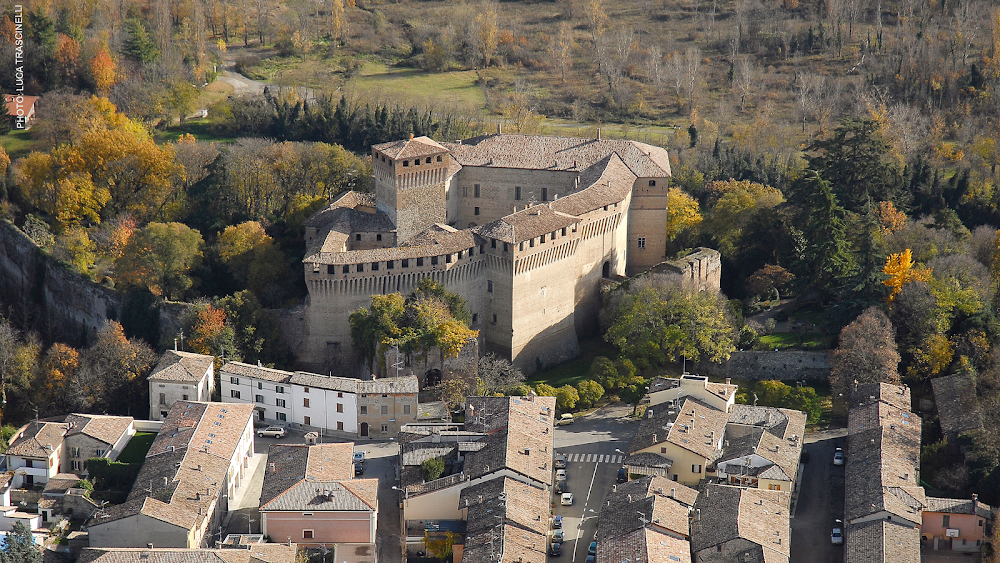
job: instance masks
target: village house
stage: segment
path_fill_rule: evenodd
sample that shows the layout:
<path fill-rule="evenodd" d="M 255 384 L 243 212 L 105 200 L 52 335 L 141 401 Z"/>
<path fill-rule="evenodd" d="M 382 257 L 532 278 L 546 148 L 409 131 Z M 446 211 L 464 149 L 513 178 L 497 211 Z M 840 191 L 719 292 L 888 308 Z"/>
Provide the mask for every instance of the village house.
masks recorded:
<path fill-rule="evenodd" d="M 115 461 L 136 432 L 133 417 L 84 414 L 70 414 L 65 419 L 66 432 L 63 441 L 61 469 L 78 474 L 88 474 L 84 463 L 91 458 L 105 458 Z"/>
<path fill-rule="evenodd" d="M 739 487 L 709 483 L 703 490 L 695 503 L 691 537 L 691 547 L 695 563 L 742 563 L 746 561 L 756 561 L 772 563 L 788 563 L 790 555 L 790 535 L 789 502 L 790 492 Z"/>
<path fill-rule="evenodd" d="M 466 563 L 542 563 L 546 562 L 547 534 L 549 524 L 548 491 L 504 476 L 463 489 L 458 506 L 466 513 L 465 543 L 454 546 L 461 550 L 461 555 L 455 559 Z"/>
<path fill-rule="evenodd" d="M 152 547 L 146 546 L 139 548 L 99 548 L 91 547 L 83 549 L 76 563 L 296 563 L 298 550 L 297 546 L 278 543 L 260 543 L 246 546 L 246 549 L 185 549 Z"/>
<path fill-rule="evenodd" d="M 379 479 L 354 479 L 353 457 L 354 443 L 344 443 L 313 445 L 272 445 L 269 450 L 260 503 L 262 533 L 276 541 L 289 541 L 312 547 L 337 545 L 337 560 L 354 563 L 374 560 L 378 511 L 377 491 Z"/>
<path fill-rule="evenodd" d="M 417 421 L 419 384 L 416 376 L 396 377 L 358 381 L 356 389 L 358 398 L 357 423 L 359 437 L 379 438 L 397 435 L 401 426 Z"/>
<path fill-rule="evenodd" d="M 5 98 L 6 109 L 12 128 L 16 130 L 25 130 L 30 129 L 35 120 L 35 106 L 39 97 L 8 94 L 3 97 Z"/>
<path fill-rule="evenodd" d="M 801 411 L 768 407 L 759 407 L 738 404 L 731 407 L 727 424 L 723 452 L 715 464 L 718 477 L 728 484 L 791 492 L 796 480 L 807 416 Z"/>
<path fill-rule="evenodd" d="M 961 552 L 979 552 L 987 536 L 987 530 L 991 528 L 993 519 L 991 507 L 979 501 L 977 494 L 973 494 L 970 499 L 961 499 L 926 497 L 926 506 L 922 513 L 922 521 L 920 529 L 922 547 L 936 550 L 951 550 Z"/>
<path fill-rule="evenodd" d="M 8 470 L 14 473 L 12 487 L 17 488 L 31 488 L 37 485 L 43 485 L 51 478 L 60 473 L 64 435 L 66 430 L 64 423 L 37 421 L 29 424 L 12 438 L 10 446 L 6 452 Z"/>
<path fill-rule="evenodd" d="M 167 350 L 148 376 L 150 405 L 150 420 L 162 421 L 175 401 L 210 401 L 215 388 L 214 365 L 214 356 L 174 350 Z"/>
<path fill-rule="evenodd" d="M 87 522 L 91 547 L 143 547 L 150 544 L 163 547 L 193 549 L 208 546 L 228 510 L 229 502 L 237 502 L 235 495 L 243 480 L 249 477 L 247 470 L 254 451 L 253 404 L 177 401 L 171 407 L 160 431 L 153 442 L 126 502 L 97 511 Z"/>
<path fill-rule="evenodd" d="M 687 486 L 696 487 L 700 481 L 708 476 L 708 470 L 721 455 L 728 418 L 727 412 L 716 409 L 692 397 L 684 397 L 679 400 L 679 406 L 674 408 L 664 405 L 647 412 L 628 448 L 628 454 L 624 462 L 630 474 L 664 476 Z"/>
<path fill-rule="evenodd" d="M 597 558 L 603 561 L 672 561 L 690 562 L 690 522 L 698 491 L 660 476 L 648 476 L 617 485 L 605 500 L 598 517 L 597 538 Z"/>

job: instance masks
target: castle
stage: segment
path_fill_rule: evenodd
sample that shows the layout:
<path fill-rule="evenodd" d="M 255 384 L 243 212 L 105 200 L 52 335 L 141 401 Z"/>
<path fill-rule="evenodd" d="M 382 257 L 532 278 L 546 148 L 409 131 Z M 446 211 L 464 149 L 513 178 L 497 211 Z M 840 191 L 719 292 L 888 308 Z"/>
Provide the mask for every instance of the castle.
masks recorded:
<path fill-rule="evenodd" d="M 370 305 L 371 294 L 408 293 L 422 278 L 431 277 L 465 299 L 472 314 L 472 328 L 480 330 L 480 349 L 509 358 L 526 372 L 579 354 L 578 336 L 596 332 L 600 282 L 647 269 L 665 260 L 669 159 L 665 149 L 633 141 L 496 134 L 448 143 L 421 137 L 376 145 L 372 148 L 375 194 L 348 192 L 304 222 L 307 251 L 303 260 L 309 296 L 292 343 L 300 364 L 321 371 L 354 361 L 348 318 L 352 311 Z"/>

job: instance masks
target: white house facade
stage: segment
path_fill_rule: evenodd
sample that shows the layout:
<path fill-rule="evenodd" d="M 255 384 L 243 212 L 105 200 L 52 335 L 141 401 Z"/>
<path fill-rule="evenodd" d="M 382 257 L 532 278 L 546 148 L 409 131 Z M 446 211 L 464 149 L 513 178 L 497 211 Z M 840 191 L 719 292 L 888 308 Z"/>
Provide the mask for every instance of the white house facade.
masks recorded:
<path fill-rule="evenodd" d="M 150 420 L 163 421 L 175 401 L 210 401 L 215 388 L 214 357 L 212 356 L 174 350 L 168 350 L 161 358 L 157 365 L 147 378 L 149 384 Z"/>

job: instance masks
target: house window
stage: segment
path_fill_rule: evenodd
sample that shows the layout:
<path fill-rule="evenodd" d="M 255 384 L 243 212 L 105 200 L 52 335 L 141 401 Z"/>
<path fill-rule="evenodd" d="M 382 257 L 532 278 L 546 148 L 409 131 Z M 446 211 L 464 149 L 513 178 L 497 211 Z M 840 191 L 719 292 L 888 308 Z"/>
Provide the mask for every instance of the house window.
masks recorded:
<path fill-rule="evenodd" d="M 230 380 L 231 380 L 231 384 L 238 385 L 239 385 L 239 378 L 237 377 L 231 377 Z"/>
<path fill-rule="evenodd" d="M 343 413 L 343 404 L 341 403 L 337 403 L 336 408 L 336 412 L 341 413 Z"/>
<path fill-rule="evenodd" d="M 480 214 L 480 209 L 479 207 L 475 207 L 474 210 L 474 215 L 479 216 Z"/>
<path fill-rule="evenodd" d="M 309 416 L 305 416 L 303 417 L 304 425 L 308 426 L 311 425 L 311 419 Z"/>
<path fill-rule="evenodd" d="M 388 406 L 386 405 L 382 405 L 380 410 L 382 415 L 387 415 L 388 413 Z"/>
<path fill-rule="evenodd" d="M 472 316 L 472 322 L 475 323 L 478 321 L 478 313 L 473 313 Z"/>
<path fill-rule="evenodd" d="M 264 389 L 263 388 L 262 382 L 258 382 L 258 389 L 260 390 Z"/>
<path fill-rule="evenodd" d="M 275 388 L 275 392 L 283 394 L 284 393 L 284 389 L 283 386 L 276 386 Z"/>
<path fill-rule="evenodd" d="M 403 404 L 403 414 L 410 414 L 411 410 L 411 406 L 409 404 L 405 404 L 404 406 Z"/>
<path fill-rule="evenodd" d="M 308 408 L 310 407 L 310 402 L 309 398 L 303 398 L 303 407 Z"/>
<path fill-rule="evenodd" d="M 408 268 L 408 259 L 402 259 L 402 268 Z"/>
<path fill-rule="evenodd" d="M 344 424 L 342 421 L 338 421 L 337 424 L 337 430 L 344 430 Z"/>
<path fill-rule="evenodd" d="M 342 273 L 347 274 L 349 273 L 349 265 L 344 265 L 342 269 Z"/>
<path fill-rule="evenodd" d="M 265 403 L 265 400 L 263 395 L 255 395 L 255 402 L 258 403 Z"/>
<path fill-rule="evenodd" d="M 365 415 L 367 415 L 367 406 L 362 405 L 361 407 L 360 405 L 360 414 Z"/>
<path fill-rule="evenodd" d="M 381 424 L 381 431 L 384 432 L 388 432 L 388 425 L 383 424 L 382 426 Z"/>
<path fill-rule="evenodd" d="M 424 258 L 420 257 L 416 259 L 416 266 L 418 267 L 422 267 L 423 265 L 423 259 Z"/>
<path fill-rule="evenodd" d="M 357 267 L 357 272 L 359 273 L 364 272 L 364 265 L 362 264 L 358 264 Z"/>
<path fill-rule="evenodd" d="M 492 324 L 496 324 L 497 322 L 497 316 L 498 315 L 494 314 L 492 316 Z"/>
<path fill-rule="evenodd" d="M 328 265 L 327 270 L 328 275 L 331 275 L 335 274 L 335 266 L 333 265 Z"/>
<path fill-rule="evenodd" d="M 674 481 L 678 481 L 678 477 L 680 477 L 676 474 L 673 474 L 671 479 Z"/>
<path fill-rule="evenodd" d="M 96 452 L 97 457 L 102 457 L 104 456 L 106 451 L 102 449 L 97 449 Z"/>
<path fill-rule="evenodd" d="M 942 517 L 943 520 L 942 527 L 946 528 L 950 527 L 950 515 L 946 514 Z"/>
<path fill-rule="evenodd" d="M 403 166 L 405 167 L 409 167 L 409 162 L 408 160 L 404 160 L 403 162 Z"/>
<path fill-rule="evenodd" d="M 185 394 L 182 395 L 182 400 L 187 401 L 189 399 L 189 395 Z"/>
<path fill-rule="evenodd" d="M 644 237 L 638 237 L 637 241 L 637 245 L 639 249 L 644 249 L 646 245 L 646 238 Z"/>
<path fill-rule="evenodd" d="M 356 241 L 361 241 L 361 234 L 359 233 L 355 235 L 356 239 Z"/>
<path fill-rule="evenodd" d="M 166 403 L 165 393 L 159 393 L 159 404 L 161 405 L 165 405 Z"/>
<path fill-rule="evenodd" d="M 337 395 L 338 398 L 342 398 L 343 396 L 343 392 L 338 392 Z"/>
<path fill-rule="evenodd" d="M 445 257 L 446 264 L 447 263 L 451 263 L 452 261 L 452 254 L 447 254 Z"/>
<path fill-rule="evenodd" d="M 238 390 L 231 390 L 231 398 L 234 398 L 239 399 L 240 397 L 240 391 Z"/>
<path fill-rule="evenodd" d="M 377 234 L 376 236 L 376 240 L 378 241 L 382 241 L 382 234 Z"/>
<path fill-rule="evenodd" d="M 702 471 L 702 465 L 692 465 L 692 473 L 701 473 Z"/>
<path fill-rule="evenodd" d="M 276 420 L 281 421 L 283 422 L 288 420 L 287 419 L 286 414 L 281 412 L 277 412 L 276 415 Z"/>
<path fill-rule="evenodd" d="M 508 250 L 508 245 L 505 241 L 505 243 L 503 243 L 503 252 L 505 252 L 505 254 Z"/>
<path fill-rule="evenodd" d="M 661 447 L 661 452 L 659 453 L 663 454 L 667 453 L 666 450 L 668 449 L 665 447 Z"/>
<path fill-rule="evenodd" d="M 463 188 L 463 197 L 467 197 L 468 195 L 468 188 L 469 187 L 465 186 Z"/>
<path fill-rule="evenodd" d="M 168 412 L 166 411 L 161 411 L 160 414 L 161 414 L 161 418 L 166 418 L 168 414 Z"/>
<path fill-rule="evenodd" d="M 76 460 L 72 460 L 71 463 L 72 469 L 75 471 L 81 471 L 82 469 L 82 464 L 80 461 Z"/>
<path fill-rule="evenodd" d="M 479 198 L 481 195 L 481 189 L 480 184 L 475 184 L 474 187 L 474 197 Z"/>
<path fill-rule="evenodd" d="M 492 239 L 491 242 L 491 248 L 496 249 L 497 245 L 496 244 L 496 239 Z"/>
<path fill-rule="evenodd" d="M 287 407 L 286 406 L 286 401 L 283 399 L 276 399 L 276 406 L 283 408 Z"/>
<path fill-rule="evenodd" d="M 312 517 L 314 514 L 311 512 L 303 512 L 302 515 L 304 517 Z"/>
<path fill-rule="evenodd" d="M 26 459 L 25 462 L 25 467 L 28 468 L 33 468 L 33 460 L 29 459 Z"/>
<path fill-rule="evenodd" d="M 649 180 L 648 185 L 649 186 L 651 187 L 656 186 L 656 181 L 654 180 Z"/>
<path fill-rule="evenodd" d="M 487 289 L 488 293 L 493 293 L 493 284 L 492 280 L 488 280 L 487 283 Z"/>
<path fill-rule="evenodd" d="M 515 200 L 521 200 L 521 187 L 516 185 L 515 190 Z"/>
<path fill-rule="evenodd" d="M 780 491 L 781 489 L 781 485 L 779 484 L 770 484 L 769 486 L 769 490 L 775 490 Z"/>
<path fill-rule="evenodd" d="M 310 391 L 309 387 L 308 386 L 304 386 L 303 388 L 303 392 L 305 393 L 309 393 Z"/>
<path fill-rule="evenodd" d="M 541 197 L 542 201 L 548 201 L 548 195 L 547 188 L 542 187 L 544 188 L 540 189 L 542 190 L 542 195 Z"/>
<path fill-rule="evenodd" d="M 314 537 L 314 530 L 303 530 L 303 536 L 302 534 L 303 539 L 313 539 Z M 407 162 L 409 161 L 404 161 L 404 166 Z"/>

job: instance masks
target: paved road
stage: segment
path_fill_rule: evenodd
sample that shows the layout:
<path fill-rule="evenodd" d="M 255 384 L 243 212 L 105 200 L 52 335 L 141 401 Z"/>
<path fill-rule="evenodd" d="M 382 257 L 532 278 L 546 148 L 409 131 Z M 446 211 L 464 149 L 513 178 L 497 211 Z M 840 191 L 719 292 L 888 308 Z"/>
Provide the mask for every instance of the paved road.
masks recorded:
<path fill-rule="evenodd" d="M 844 431 L 828 431 L 806 435 L 803 451 L 808 452 L 809 462 L 805 463 L 796 511 L 791 523 L 791 561 L 809 561 L 817 563 L 835 563 L 843 560 L 843 547 L 832 545 L 830 535 L 836 519 L 843 519 L 845 475 L 843 466 L 833 466 L 832 460 L 835 449 L 844 446 Z"/>
<path fill-rule="evenodd" d="M 631 413 L 631 406 L 613 404 L 585 417 L 580 417 L 574 424 L 555 428 L 553 437 L 555 452 L 567 455 L 567 489 L 574 494 L 574 506 L 560 506 L 558 498 L 554 499 L 554 514 L 564 516 L 565 540 L 563 546 L 563 555 L 550 561 L 582 562 L 586 560 L 589 544 L 594 540 L 599 512 L 605 498 L 614 485 L 618 470 L 621 466 L 622 454 L 615 449 L 625 450 L 638 425 L 638 420 L 623 418 Z"/>
<path fill-rule="evenodd" d="M 396 476 L 396 468 L 399 450 L 397 442 L 360 442 L 355 444 L 355 451 L 366 451 L 365 472 L 360 478 L 378 478 L 378 517 L 376 535 L 377 561 L 385 563 L 399 563 L 403 561 L 402 546 L 401 511 L 399 505 L 399 491 L 391 488 L 398 483 Z"/>

